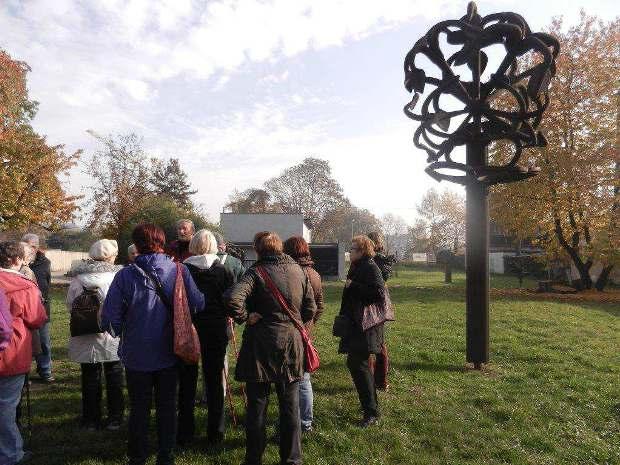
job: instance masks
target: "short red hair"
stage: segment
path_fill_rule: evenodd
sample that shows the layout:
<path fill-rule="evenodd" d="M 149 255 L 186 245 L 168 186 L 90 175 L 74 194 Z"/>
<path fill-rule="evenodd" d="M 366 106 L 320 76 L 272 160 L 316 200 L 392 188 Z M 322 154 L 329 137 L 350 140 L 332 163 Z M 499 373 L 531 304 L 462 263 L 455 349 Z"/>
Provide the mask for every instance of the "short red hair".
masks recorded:
<path fill-rule="evenodd" d="M 375 245 L 372 240 L 368 237 L 364 235 L 357 235 L 352 240 L 352 244 L 356 245 L 359 250 L 363 256 L 371 258 L 375 256 Z"/>
<path fill-rule="evenodd" d="M 294 236 L 284 241 L 284 253 L 290 256 L 294 259 L 297 260 L 311 255 L 308 243 L 306 241 L 303 237 L 299 236 Z"/>
<path fill-rule="evenodd" d="M 156 225 L 147 223 L 143 223 L 135 227 L 132 233 L 132 240 L 140 254 L 163 253 L 166 240 L 165 233 L 163 229 Z"/>
<path fill-rule="evenodd" d="M 273 255 L 278 255 L 283 253 L 283 245 L 281 240 L 277 233 L 269 231 L 264 231 L 256 234 L 254 238 L 254 247 L 259 257 L 263 257 Z"/>

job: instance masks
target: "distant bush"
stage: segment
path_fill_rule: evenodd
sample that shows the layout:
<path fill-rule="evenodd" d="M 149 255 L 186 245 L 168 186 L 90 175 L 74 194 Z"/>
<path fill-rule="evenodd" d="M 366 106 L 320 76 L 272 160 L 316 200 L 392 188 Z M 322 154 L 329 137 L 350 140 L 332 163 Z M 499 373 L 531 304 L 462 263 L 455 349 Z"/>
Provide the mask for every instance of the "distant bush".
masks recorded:
<path fill-rule="evenodd" d="M 187 210 L 181 207 L 171 200 L 165 197 L 153 197 L 146 201 L 142 208 L 128 221 L 126 227 L 123 228 L 118 239 L 119 245 L 119 262 L 125 262 L 127 257 L 127 248 L 132 243 L 131 234 L 133 230 L 138 224 L 147 222 L 155 224 L 163 228 L 166 234 L 167 243 L 175 240 L 177 235 L 176 230 L 176 222 L 180 219 L 188 219 L 192 220 L 197 230 L 205 228 L 215 232 L 219 232 L 218 226 L 212 223 L 202 214 L 194 210 Z"/>
<path fill-rule="evenodd" d="M 547 278 L 546 264 L 540 255 L 527 255 L 509 256 L 507 255 L 503 257 L 504 263 L 505 274 L 508 274 L 517 276 L 520 274 L 534 277 L 540 279 Z"/>
<path fill-rule="evenodd" d="M 58 249 L 68 251 L 88 251 L 90 247 L 95 241 L 99 239 L 91 230 L 81 230 L 77 229 L 75 230 L 63 230 L 53 233 L 45 239 L 46 248 L 51 249 Z"/>

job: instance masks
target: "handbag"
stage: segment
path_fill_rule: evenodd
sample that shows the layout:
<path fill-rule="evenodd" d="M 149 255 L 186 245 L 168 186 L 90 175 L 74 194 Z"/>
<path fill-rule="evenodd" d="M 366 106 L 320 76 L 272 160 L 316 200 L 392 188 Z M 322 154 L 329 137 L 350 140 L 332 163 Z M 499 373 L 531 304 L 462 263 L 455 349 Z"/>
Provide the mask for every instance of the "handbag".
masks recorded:
<path fill-rule="evenodd" d="M 177 273 L 173 296 L 174 326 L 174 352 L 185 364 L 198 364 L 200 357 L 200 344 L 198 335 L 191 318 L 183 276 L 181 263 L 177 263 Z"/>
<path fill-rule="evenodd" d="M 289 303 L 277 287 L 267 272 L 263 267 L 259 266 L 256 269 L 258 273 L 264 281 L 268 289 L 272 294 L 284 312 L 291 320 L 301 335 L 304 349 L 304 368 L 306 372 L 311 373 L 317 370 L 320 365 L 319 353 L 313 345 L 310 337 L 305 327 L 294 317 L 293 312 Z"/>
<path fill-rule="evenodd" d="M 340 338 L 344 338 L 348 336 L 351 324 L 351 320 L 347 315 L 335 315 L 332 331 L 333 336 Z"/>
<path fill-rule="evenodd" d="M 382 297 L 380 301 L 366 305 L 363 309 L 361 324 L 362 330 L 364 331 L 384 323 L 387 321 L 394 321 L 395 317 L 393 307 L 388 289 L 384 287 L 381 293 Z"/>
<path fill-rule="evenodd" d="M 192 322 L 188 304 L 185 286 L 182 274 L 182 265 L 177 262 L 177 272 L 173 294 L 173 302 L 170 302 L 164 291 L 160 280 L 149 272 L 136 264 L 146 275 L 154 286 L 157 295 L 171 312 L 173 317 L 173 348 L 174 354 L 178 357 L 186 364 L 194 365 L 198 363 L 200 358 L 200 344 L 197 332 Z"/>

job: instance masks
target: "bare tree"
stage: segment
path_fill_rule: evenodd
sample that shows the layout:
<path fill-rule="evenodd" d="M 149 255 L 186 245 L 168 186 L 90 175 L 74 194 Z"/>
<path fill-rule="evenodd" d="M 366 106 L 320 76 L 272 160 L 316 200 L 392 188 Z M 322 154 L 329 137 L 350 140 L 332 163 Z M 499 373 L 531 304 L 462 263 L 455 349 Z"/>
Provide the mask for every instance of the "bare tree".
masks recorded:
<path fill-rule="evenodd" d="M 400 216 L 389 213 L 381 216 L 381 230 L 385 239 L 386 254 L 393 254 L 397 253 L 402 256 L 404 247 L 399 247 L 399 239 L 406 235 L 408 230 L 408 226 L 404 219 Z"/>
<path fill-rule="evenodd" d="M 130 218 L 139 210 L 142 203 L 150 194 L 149 185 L 150 179 L 150 160 L 145 153 L 142 147 L 142 140 L 134 133 L 123 135 L 103 137 L 91 132 L 103 145 L 86 164 L 86 171 L 94 180 L 88 205 L 92 208 L 89 219 L 89 228 L 106 230 L 117 238 Z"/>
<path fill-rule="evenodd" d="M 436 190 L 431 188 L 424 196 L 417 207 L 419 219 L 415 226 L 419 236 L 424 236 L 429 251 L 436 255 L 440 249 L 450 249 L 455 253 L 464 241 L 465 227 L 465 203 L 463 197 L 458 194 L 448 190 L 440 194 Z"/>
<path fill-rule="evenodd" d="M 321 228 L 325 226 L 324 220 L 327 213 L 347 205 L 348 201 L 343 195 L 342 188 L 332 175 L 330 166 L 327 161 L 316 158 L 306 158 L 299 164 L 286 169 L 282 174 L 265 182 L 265 189 L 285 213 L 301 213 L 310 223 L 317 234 L 321 234 Z"/>
<path fill-rule="evenodd" d="M 361 209 L 347 203 L 347 204 L 329 212 L 325 215 L 319 226 L 313 234 L 314 240 L 322 242 L 349 242 L 353 236 L 375 230 L 380 230 L 381 224 L 379 220 L 369 211 L 365 209 Z"/>
<path fill-rule="evenodd" d="M 273 203 L 271 194 L 262 188 L 251 188 L 241 192 L 235 191 L 230 197 L 226 207 L 231 213 L 262 213 L 281 212 L 279 206 Z"/>

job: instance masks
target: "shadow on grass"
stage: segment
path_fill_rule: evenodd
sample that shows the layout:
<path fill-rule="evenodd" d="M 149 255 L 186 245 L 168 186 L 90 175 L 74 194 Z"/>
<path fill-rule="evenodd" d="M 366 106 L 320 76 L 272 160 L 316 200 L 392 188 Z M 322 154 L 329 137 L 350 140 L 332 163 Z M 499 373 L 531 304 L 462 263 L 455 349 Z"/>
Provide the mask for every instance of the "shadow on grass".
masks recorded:
<path fill-rule="evenodd" d="M 463 373 L 469 371 L 465 365 L 461 365 L 421 362 L 397 362 L 391 361 L 391 367 L 401 370 L 405 370 L 433 372 L 458 372 Z"/>

